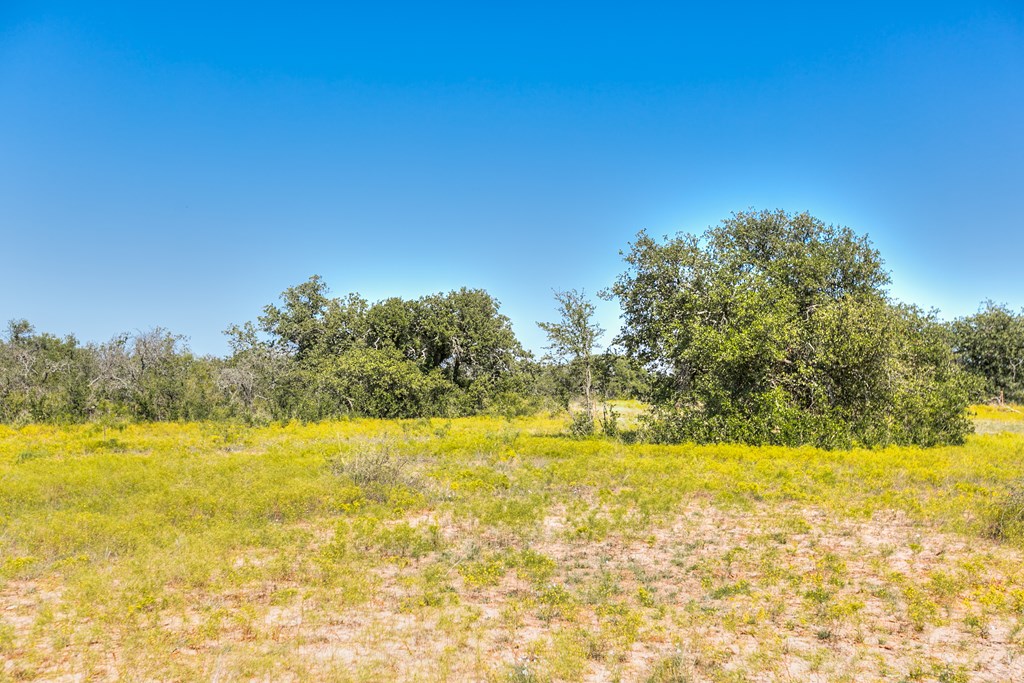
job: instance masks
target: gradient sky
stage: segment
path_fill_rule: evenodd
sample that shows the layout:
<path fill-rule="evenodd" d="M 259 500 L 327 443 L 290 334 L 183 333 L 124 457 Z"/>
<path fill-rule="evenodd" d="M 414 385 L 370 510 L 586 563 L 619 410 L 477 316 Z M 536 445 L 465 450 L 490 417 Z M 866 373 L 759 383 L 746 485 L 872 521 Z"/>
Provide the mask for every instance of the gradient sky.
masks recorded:
<path fill-rule="evenodd" d="M 332 9 L 296 3 L 0 2 L 0 319 L 28 318 L 38 329 L 94 341 L 158 324 L 189 336 L 195 352 L 222 354 L 226 325 L 252 319 L 285 288 L 320 273 L 336 295 L 355 290 L 372 300 L 394 295 L 410 297 L 465 286 L 485 288 L 500 300 L 527 347 L 544 346 L 535 321 L 555 318 L 552 288 L 600 290 L 623 269 L 619 253 L 641 227 L 656 235 L 702 229 L 746 207 L 800 210 L 869 234 L 893 274 L 893 295 L 954 317 L 972 313 L 984 298 L 1024 307 L 1024 6 L 1023 2 L 803 3 L 529 4 L 354 3 Z M 617 307 L 601 303 L 604 326 L 616 328 Z"/>

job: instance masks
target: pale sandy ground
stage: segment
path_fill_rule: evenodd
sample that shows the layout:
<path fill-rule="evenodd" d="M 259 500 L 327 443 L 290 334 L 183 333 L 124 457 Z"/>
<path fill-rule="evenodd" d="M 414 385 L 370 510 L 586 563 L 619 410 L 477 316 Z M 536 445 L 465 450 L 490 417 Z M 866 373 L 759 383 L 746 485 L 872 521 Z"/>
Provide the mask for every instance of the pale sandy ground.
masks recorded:
<path fill-rule="evenodd" d="M 508 570 L 494 586 L 468 587 L 455 567 L 446 567 L 445 581 L 459 600 L 427 607 L 415 604 L 432 557 L 377 567 L 368 578 L 372 598 L 355 607 L 324 593 L 287 592 L 287 584 L 251 586 L 232 594 L 190 596 L 195 610 L 206 601 L 253 614 L 245 626 L 224 628 L 210 641 L 190 632 L 203 627 L 187 610 L 177 617 L 162 617 L 157 629 L 185 634 L 190 644 L 174 653 L 182 669 L 210 680 L 545 680 L 554 677 L 591 681 L 654 680 L 729 681 L 868 681 L 875 680 L 1024 681 L 1020 616 L 1024 603 L 1020 552 L 991 542 L 929 531 L 894 513 L 863 520 L 838 520 L 819 510 L 796 507 L 721 510 L 694 500 L 671 521 L 622 537 L 610 536 L 598 541 L 570 540 L 569 520 L 558 514 L 549 515 L 531 547 L 556 561 L 558 569 L 544 586 L 534 585 Z M 117 638 L 105 642 L 100 634 L 89 652 L 53 652 L 54 660 L 33 675 L 36 680 L 185 680 L 186 676 L 146 677 L 118 652 Z M 30 582 L 9 582 L 0 593 L 0 615 L 17 631 L 31 631 L 47 605 L 59 604 L 60 590 Z M 436 523 L 453 547 L 468 538 L 494 552 L 520 544 L 516 537 L 465 529 L 448 519 L 416 518 L 413 523 Z M 544 605 L 546 584 L 564 589 L 567 605 Z M 271 662 L 247 675 L 243 660 L 255 657 L 293 664 L 282 668 Z M 18 663 L 7 656 L 4 672 L 17 680 Z M 90 675 L 75 674 L 89 663 Z"/>

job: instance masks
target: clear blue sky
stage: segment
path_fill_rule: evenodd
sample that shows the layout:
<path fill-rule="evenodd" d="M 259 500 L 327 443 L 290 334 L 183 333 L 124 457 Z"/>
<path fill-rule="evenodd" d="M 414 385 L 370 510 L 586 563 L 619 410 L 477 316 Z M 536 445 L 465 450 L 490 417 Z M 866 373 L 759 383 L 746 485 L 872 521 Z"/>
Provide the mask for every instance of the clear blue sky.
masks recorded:
<path fill-rule="evenodd" d="M 337 295 L 357 290 L 369 299 L 417 295 L 464 286 L 483 287 L 499 298 L 525 344 L 536 349 L 544 344 L 534 322 L 554 318 L 552 288 L 605 288 L 622 269 L 619 253 L 640 228 L 657 235 L 704 228 L 745 207 L 802 210 L 870 234 L 894 276 L 893 294 L 951 317 L 971 313 L 985 297 L 1024 307 L 1024 2 L 1000 2 L 537 4 L 337 3 L 335 10 L 297 3 L 0 2 L 0 319 L 26 317 L 42 330 L 94 340 L 158 324 L 188 335 L 196 352 L 225 353 L 221 329 L 254 317 L 286 287 L 321 273 Z M 600 307 L 606 328 L 617 325 L 614 304 Z"/>

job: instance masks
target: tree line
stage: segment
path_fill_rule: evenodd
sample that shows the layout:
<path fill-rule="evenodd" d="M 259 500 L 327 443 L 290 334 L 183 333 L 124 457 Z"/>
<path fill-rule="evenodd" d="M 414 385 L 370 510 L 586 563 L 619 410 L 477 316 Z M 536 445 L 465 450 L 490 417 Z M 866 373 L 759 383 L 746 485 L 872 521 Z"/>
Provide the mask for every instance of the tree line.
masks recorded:
<path fill-rule="evenodd" d="M 764 211 L 738 213 L 700 235 L 684 233 L 658 240 L 641 231 L 625 255 L 626 269 L 601 296 L 619 301 L 623 328 L 610 347 L 602 350 L 592 301 L 576 290 L 555 293 L 559 320 L 538 323 L 549 337 L 548 353 L 539 359 L 522 347 L 498 301 L 485 290 L 467 288 L 410 299 L 394 297 L 372 303 L 355 293 L 335 298 L 319 275 L 287 289 L 254 320 L 225 330 L 232 352 L 224 358 L 192 354 L 184 337 L 161 328 L 121 335 L 99 345 L 37 331 L 25 320 L 11 321 L 0 343 L 0 420 L 7 423 L 87 421 L 112 417 L 141 420 L 317 420 L 351 416 L 398 418 L 493 413 L 511 415 L 580 403 L 578 423 L 592 425 L 597 398 L 639 398 L 653 405 L 641 432 L 654 441 L 738 441 L 760 444 L 813 444 L 823 446 L 957 443 L 971 430 L 964 408 L 972 401 L 1024 402 L 1024 312 L 986 301 L 977 314 L 948 322 L 888 295 L 889 275 L 867 237 L 803 214 Z"/>
<path fill-rule="evenodd" d="M 348 416 L 395 418 L 488 414 L 515 415 L 568 406 L 576 395 L 575 364 L 535 358 L 521 346 L 497 300 L 484 290 L 464 288 L 410 300 L 395 297 L 371 303 L 355 293 L 333 298 L 321 276 L 286 289 L 277 303 L 267 305 L 256 321 L 231 326 L 225 331 L 232 351 L 225 358 L 193 355 L 184 337 L 162 328 L 119 335 L 104 344 L 82 344 L 74 337 L 39 333 L 25 320 L 11 321 L 0 342 L 0 421 L 10 423 L 87 421 L 112 417 L 145 421 L 231 419 L 258 421 L 331 419 Z M 591 356 L 591 388 L 604 398 L 645 396 L 646 373 L 623 356 L 608 351 Z"/>

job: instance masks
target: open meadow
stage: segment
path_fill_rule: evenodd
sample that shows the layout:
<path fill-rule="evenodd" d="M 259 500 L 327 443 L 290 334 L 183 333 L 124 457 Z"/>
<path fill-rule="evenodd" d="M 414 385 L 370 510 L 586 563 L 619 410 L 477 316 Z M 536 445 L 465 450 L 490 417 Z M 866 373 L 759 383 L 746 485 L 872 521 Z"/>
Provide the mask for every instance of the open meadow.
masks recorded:
<path fill-rule="evenodd" d="M 215 423 L 0 427 L 0 680 L 533 681 L 1007 681 L 1024 679 L 1024 413 L 979 407 L 979 433 L 959 447 L 824 451 L 807 448 L 628 444 L 608 437 L 567 439 L 565 417 L 363 420 L 253 427 Z"/>

